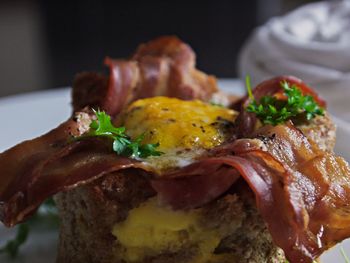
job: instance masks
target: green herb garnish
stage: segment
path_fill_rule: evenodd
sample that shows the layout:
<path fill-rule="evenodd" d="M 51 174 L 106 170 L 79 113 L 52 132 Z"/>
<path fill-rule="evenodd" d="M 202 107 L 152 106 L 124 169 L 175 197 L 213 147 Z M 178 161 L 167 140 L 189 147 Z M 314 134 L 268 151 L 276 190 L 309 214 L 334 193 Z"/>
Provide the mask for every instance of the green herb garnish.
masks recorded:
<path fill-rule="evenodd" d="M 16 258 L 19 252 L 20 247 L 26 242 L 31 231 L 31 227 L 40 227 L 41 230 L 44 227 L 51 229 L 57 229 L 59 221 L 58 216 L 57 209 L 54 201 L 51 197 L 43 203 L 35 214 L 27 223 L 23 223 L 17 226 L 16 233 L 15 237 L 7 241 L 0 249 L 0 254 L 7 254 L 11 258 Z"/>
<path fill-rule="evenodd" d="M 210 101 L 209 104 L 213 106 L 221 107 L 225 108 L 225 106 L 223 104 L 214 102 L 215 101 Z"/>
<path fill-rule="evenodd" d="M 251 88 L 249 75 L 246 78 L 246 84 L 250 101 L 250 104 L 246 108 L 247 112 L 255 113 L 257 117 L 263 124 L 267 124 L 276 125 L 281 124 L 292 118 L 302 117 L 307 120 L 311 120 L 318 115 L 324 115 L 324 109 L 319 106 L 315 101 L 313 97 L 309 95 L 303 95 L 299 88 L 295 85 L 290 86 L 290 84 L 286 81 L 281 81 L 281 87 L 283 88 L 286 99 L 279 99 L 273 96 L 264 96 L 257 102 L 254 97 Z"/>
<path fill-rule="evenodd" d="M 133 142 L 125 132 L 125 127 L 116 127 L 112 124 L 110 116 L 103 111 L 97 111 L 93 110 L 97 118 L 98 119 L 91 122 L 90 127 L 90 131 L 78 139 L 93 136 L 108 138 L 113 141 L 113 150 L 119 155 L 121 155 L 136 158 L 146 158 L 150 156 L 159 156 L 164 153 L 156 150 L 160 143 L 152 144 L 141 144 L 144 138 L 144 134 L 139 135 Z"/>
<path fill-rule="evenodd" d="M 7 242 L 4 246 L 0 248 L 0 253 L 4 253 L 8 254 L 11 258 L 15 258 L 17 256 L 19 249 L 26 241 L 28 237 L 29 232 L 29 228 L 28 224 L 24 223 L 22 224 L 20 224 L 17 228 L 17 232 L 15 237 Z"/>
<path fill-rule="evenodd" d="M 340 251 L 346 263 L 350 263 L 350 260 L 345 251 L 343 247 L 342 248 L 341 246 Z"/>

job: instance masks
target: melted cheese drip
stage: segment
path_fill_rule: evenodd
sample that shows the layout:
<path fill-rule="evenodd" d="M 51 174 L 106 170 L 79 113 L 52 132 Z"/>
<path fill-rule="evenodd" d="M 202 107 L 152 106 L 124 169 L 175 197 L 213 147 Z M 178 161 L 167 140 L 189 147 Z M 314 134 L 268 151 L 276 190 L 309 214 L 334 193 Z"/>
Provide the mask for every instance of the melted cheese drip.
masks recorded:
<path fill-rule="evenodd" d="M 160 143 L 159 150 L 165 152 L 183 148 L 185 149 L 200 148 L 209 149 L 224 142 L 228 135 L 226 131 L 228 121 L 232 122 L 238 114 L 234 111 L 223 107 L 211 105 L 198 100 L 190 101 L 185 101 L 174 98 L 162 97 L 154 97 L 145 99 L 139 100 L 130 105 L 125 114 L 124 125 L 128 133 L 133 139 L 139 135 L 145 133 L 144 143 Z"/>
<path fill-rule="evenodd" d="M 198 246 L 198 255 L 190 262 L 197 263 L 207 262 L 209 260 L 215 260 L 216 256 L 212 254 L 218 245 L 222 236 L 218 230 L 202 228 L 199 223 L 199 210 L 192 210 L 188 212 L 180 211 L 174 211 L 170 209 L 158 206 L 155 198 L 141 204 L 141 206 L 130 211 L 127 219 L 123 222 L 115 225 L 112 232 L 118 239 L 124 249 L 121 253 L 123 258 L 126 262 L 137 262 L 142 261 L 145 257 L 150 256 L 158 255 L 164 252 L 174 252 L 194 246 Z"/>

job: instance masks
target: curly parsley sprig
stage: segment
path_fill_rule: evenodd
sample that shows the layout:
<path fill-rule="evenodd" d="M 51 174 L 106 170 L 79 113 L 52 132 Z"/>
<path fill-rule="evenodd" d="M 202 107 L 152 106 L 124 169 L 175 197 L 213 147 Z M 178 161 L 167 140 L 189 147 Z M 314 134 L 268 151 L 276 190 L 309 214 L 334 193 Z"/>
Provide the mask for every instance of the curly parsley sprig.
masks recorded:
<path fill-rule="evenodd" d="M 29 233 L 29 228 L 28 224 L 24 223 L 18 226 L 16 236 L 12 239 L 8 241 L 7 242 L 4 246 L 0 248 L 0 254 L 3 253 L 4 253 L 8 254 L 11 258 L 15 258 L 17 256 L 19 249 L 26 241 L 28 237 Z"/>
<path fill-rule="evenodd" d="M 250 104 L 246 108 L 247 112 L 255 113 L 258 119 L 264 124 L 278 125 L 286 122 L 287 120 L 298 117 L 303 117 L 307 120 L 311 120 L 318 115 L 324 115 L 324 109 L 317 104 L 312 96 L 308 95 L 303 95 L 301 91 L 294 83 L 291 87 L 287 81 L 282 81 L 280 84 L 283 89 L 286 99 L 279 99 L 273 96 L 264 96 L 257 102 L 253 95 L 249 76 L 246 76 L 246 86 L 248 91 L 248 95 L 250 100 Z"/>
<path fill-rule="evenodd" d="M 340 251 L 346 263 L 350 263 L 350 260 L 345 251 L 343 247 L 342 248 L 341 246 Z"/>
<path fill-rule="evenodd" d="M 93 136 L 109 138 L 113 141 L 113 150 L 119 155 L 121 155 L 136 158 L 146 158 L 150 156 L 160 156 L 164 152 L 157 151 L 156 148 L 159 147 L 159 143 L 153 144 L 141 144 L 144 139 L 144 134 L 139 135 L 136 139 L 132 141 L 128 135 L 124 132 L 126 131 L 125 127 L 115 127 L 111 121 L 110 116 L 103 111 L 98 110 L 98 111 L 93 110 L 96 116 L 97 120 L 92 121 L 90 125 L 90 131 L 86 134 L 79 138 L 80 139 Z"/>
<path fill-rule="evenodd" d="M 26 243 L 33 227 L 38 226 L 42 228 L 45 226 L 50 229 L 52 228 L 57 229 L 59 222 L 57 209 L 55 204 L 52 198 L 49 198 L 42 204 L 36 213 L 28 222 L 18 225 L 16 229 L 16 233 L 13 238 L 8 240 L 4 245 L 0 247 L 0 254 L 4 254 L 8 255 L 12 259 L 16 258 L 19 252 L 21 247 Z"/>

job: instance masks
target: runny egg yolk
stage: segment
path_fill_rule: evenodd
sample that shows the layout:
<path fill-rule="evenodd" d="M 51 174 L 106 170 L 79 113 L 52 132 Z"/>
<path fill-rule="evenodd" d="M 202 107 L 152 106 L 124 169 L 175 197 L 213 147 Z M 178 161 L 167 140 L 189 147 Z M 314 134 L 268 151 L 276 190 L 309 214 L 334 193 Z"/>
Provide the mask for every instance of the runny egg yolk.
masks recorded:
<path fill-rule="evenodd" d="M 141 134 L 146 135 L 142 143 L 159 143 L 159 150 L 166 152 L 173 149 L 184 148 L 186 149 L 199 148 L 209 149 L 222 143 L 229 137 L 228 129 L 237 115 L 236 111 L 222 107 L 213 105 L 197 100 L 189 101 L 185 101 L 174 98 L 162 97 L 154 97 L 136 101 L 129 106 L 124 116 L 124 125 L 129 136 L 134 139 Z"/>
<path fill-rule="evenodd" d="M 121 255 L 126 262 L 143 262 L 143 258 L 151 257 L 155 255 L 168 252 L 173 253 L 187 247 L 196 246 L 198 249 L 198 254 L 190 261 L 193 263 L 213 262 L 221 262 L 214 260 L 217 258 L 213 255 L 214 249 L 219 245 L 220 239 L 224 236 L 216 229 L 211 229 L 205 228 L 200 225 L 200 210 L 182 211 L 174 211 L 169 208 L 162 207 L 158 205 L 156 199 L 152 198 L 142 204 L 138 207 L 131 210 L 127 218 L 124 222 L 115 225 L 111 233 L 117 237 L 118 241 L 122 246 Z"/>

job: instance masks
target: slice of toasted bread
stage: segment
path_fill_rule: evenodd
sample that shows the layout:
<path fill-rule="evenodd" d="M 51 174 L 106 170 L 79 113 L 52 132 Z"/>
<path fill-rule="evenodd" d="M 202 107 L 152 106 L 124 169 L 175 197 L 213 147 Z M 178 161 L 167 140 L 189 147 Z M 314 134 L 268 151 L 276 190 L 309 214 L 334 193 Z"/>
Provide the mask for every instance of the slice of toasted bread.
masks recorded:
<path fill-rule="evenodd" d="M 143 203 L 156 194 L 143 173 L 136 170 L 129 170 L 121 173 L 110 174 L 89 184 L 81 186 L 69 191 L 57 194 L 55 198 L 61 217 L 60 239 L 57 263 L 126 263 L 122 255 L 123 247 L 112 232 L 113 227 L 127 218 L 129 211 Z M 196 260 L 199 252 L 197 244 L 181 248 L 176 251 L 163 251 L 132 262 L 141 263 L 177 263 L 181 262 L 212 263 L 216 262 L 225 263 L 265 263 L 285 262 L 285 258 L 282 250 L 275 246 L 264 222 L 257 211 L 253 194 L 243 181 L 236 185 L 222 197 L 206 205 L 200 209 L 200 221 L 204 229 L 215 229 L 222 233 L 220 242 L 213 252 L 219 260 L 214 261 L 208 260 L 204 262 Z M 313 120 L 307 125 L 297 126 L 308 138 L 313 140 L 322 148 L 332 152 L 335 141 L 335 127 L 328 114 Z"/>
<path fill-rule="evenodd" d="M 121 252 L 123 247 L 112 233 L 113 225 L 126 219 L 128 212 L 154 194 L 142 175 L 130 172 L 125 173 L 111 174 L 97 181 L 70 191 L 58 194 L 55 199 L 62 218 L 60 236 L 60 240 L 57 263 L 87 263 L 120 263 L 124 262 Z M 255 207 L 255 202 L 252 194 L 247 186 L 242 183 L 239 193 L 228 193 L 221 198 L 207 205 L 201 209 L 201 224 L 207 229 L 217 229 L 224 233 L 222 238 L 214 253 L 220 257 L 220 261 L 207 261 L 202 263 L 211 262 L 229 263 L 236 262 L 270 262 L 283 262 L 284 258 L 282 251 L 273 244 L 270 234 Z M 140 261 L 134 261 L 140 263 L 164 263 L 195 262 L 199 252 L 197 244 L 193 244 L 189 247 L 184 247 L 176 251 L 162 251 L 158 254 L 147 257 Z"/>

